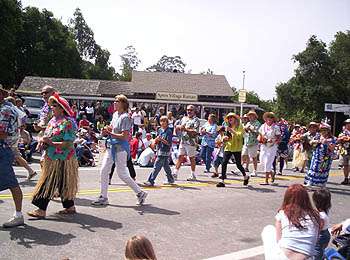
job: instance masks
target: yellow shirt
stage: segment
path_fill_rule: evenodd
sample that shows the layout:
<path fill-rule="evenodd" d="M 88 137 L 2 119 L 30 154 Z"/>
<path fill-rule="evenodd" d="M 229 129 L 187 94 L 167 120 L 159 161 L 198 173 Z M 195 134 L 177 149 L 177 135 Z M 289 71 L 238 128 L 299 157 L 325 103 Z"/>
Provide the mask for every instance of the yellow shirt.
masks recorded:
<path fill-rule="evenodd" d="M 232 128 L 235 132 L 236 133 L 231 135 L 233 136 L 225 143 L 225 147 L 224 151 L 235 152 L 240 152 L 242 151 L 243 143 L 243 132 L 244 132 L 242 124 L 238 124 L 240 125 L 236 128 Z"/>

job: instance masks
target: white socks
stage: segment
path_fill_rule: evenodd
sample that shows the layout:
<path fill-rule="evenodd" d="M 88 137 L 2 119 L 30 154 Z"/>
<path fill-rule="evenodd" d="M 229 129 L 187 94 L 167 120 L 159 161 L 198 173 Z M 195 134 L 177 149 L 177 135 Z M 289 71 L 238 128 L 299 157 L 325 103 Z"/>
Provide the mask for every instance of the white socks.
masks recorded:
<path fill-rule="evenodd" d="M 15 218 L 19 218 L 23 216 L 21 211 L 15 211 L 14 216 Z"/>

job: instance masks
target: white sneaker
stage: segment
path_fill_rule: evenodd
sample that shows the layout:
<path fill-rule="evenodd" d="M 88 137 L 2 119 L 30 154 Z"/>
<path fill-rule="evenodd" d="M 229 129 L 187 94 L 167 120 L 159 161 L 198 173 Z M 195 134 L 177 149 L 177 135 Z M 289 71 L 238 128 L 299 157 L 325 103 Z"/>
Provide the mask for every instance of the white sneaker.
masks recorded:
<path fill-rule="evenodd" d="M 191 177 L 186 180 L 188 181 L 197 181 L 197 179 L 195 175 L 192 175 Z"/>
<path fill-rule="evenodd" d="M 256 171 L 254 170 L 253 169 L 252 176 L 257 177 L 258 176 Z"/>
<path fill-rule="evenodd" d="M 101 194 L 97 199 L 98 200 L 93 201 L 92 204 L 92 205 L 97 206 L 104 206 L 109 204 L 108 198 L 104 198 Z"/>
<path fill-rule="evenodd" d="M 23 216 L 19 216 L 21 217 L 13 217 L 7 221 L 8 222 L 3 223 L 3 227 L 5 228 L 9 228 L 19 226 L 24 225 L 24 220 Z"/>
<path fill-rule="evenodd" d="M 137 194 L 137 197 L 138 201 L 137 205 L 143 205 L 148 194 L 146 192 L 142 191 L 141 192 Z"/>
<path fill-rule="evenodd" d="M 143 183 L 143 185 L 148 187 L 152 187 L 155 185 L 151 183 L 152 182 L 147 181 Z"/>
<path fill-rule="evenodd" d="M 173 185 L 176 183 L 174 182 L 165 181 L 163 184 L 164 185 Z"/>

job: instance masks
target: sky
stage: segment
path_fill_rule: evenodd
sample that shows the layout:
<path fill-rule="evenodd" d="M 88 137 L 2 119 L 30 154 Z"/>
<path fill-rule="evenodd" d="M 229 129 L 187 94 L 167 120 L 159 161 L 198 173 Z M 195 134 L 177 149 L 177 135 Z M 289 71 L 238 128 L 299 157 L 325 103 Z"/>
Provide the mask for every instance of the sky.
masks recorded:
<path fill-rule="evenodd" d="M 185 71 L 195 74 L 210 68 L 215 74 L 225 75 L 231 87 L 241 89 L 243 84 L 243 70 L 246 70 L 245 83 L 245 89 L 256 92 L 262 99 L 271 99 L 275 96 L 275 88 L 278 83 L 285 82 L 292 77 L 297 64 L 293 63 L 292 56 L 305 49 L 307 41 L 313 34 L 328 45 L 334 38 L 335 32 L 350 30 L 350 0 L 195 0 L 61 0 L 22 0 L 22 7 L 33 6 L 53 12 L 54 16 L 67 25 L 75 9 L 80 8 L 87 23 L 94 33 L 96 42 L 111 53 L 111 64 L 116 70 L 120 69 L 121 61 L 120 57 L 124 52 L 126 46 L 133 45 L 138 53 L 141 60 L 138 70 L 142 70 L 156 63 L 163 55 L 172 56 L 180 56 L 186 64 Z"/>

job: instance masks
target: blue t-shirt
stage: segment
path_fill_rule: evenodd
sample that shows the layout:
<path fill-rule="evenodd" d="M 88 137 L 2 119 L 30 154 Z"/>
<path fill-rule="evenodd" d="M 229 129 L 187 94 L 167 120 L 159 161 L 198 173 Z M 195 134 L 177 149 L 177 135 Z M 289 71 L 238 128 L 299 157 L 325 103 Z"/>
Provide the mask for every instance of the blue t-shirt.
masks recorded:
<path fill-rule="evenodd" d="M 172 129 L 168 127 L 166 129 L 160 128 L 158 130 L 158 136 L 159 136 L 163 139 L 164 139 L 169 143 L 167 144 L 162 143 L 164 142 L 159 142 L 157 146 L 157 155 L 160 156 L 167 156 L 170 154 L 170 150 L 172 145 L 172 138 L 173 136 Z"/>
<path fill-rule="evenodd" d="M 217 124 L 209 124 L 208 122 L 206 123 L 205 123 L 203 127 L 206 131 L 207 132 L 203 135 L 202 142 L 202 146 L 208 146 L 212 148 L 216 147 L 215 146 L 215 140 L 217 136 Z"/>

